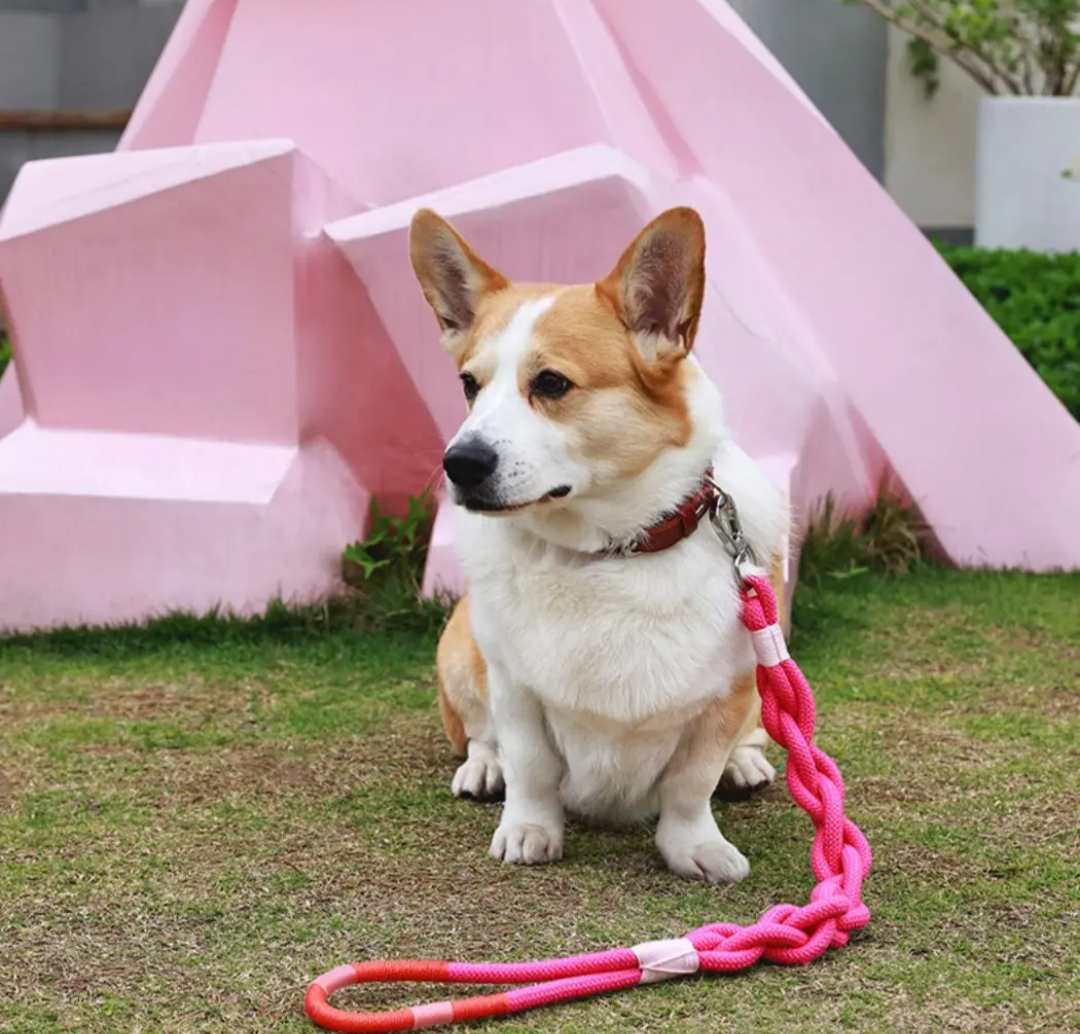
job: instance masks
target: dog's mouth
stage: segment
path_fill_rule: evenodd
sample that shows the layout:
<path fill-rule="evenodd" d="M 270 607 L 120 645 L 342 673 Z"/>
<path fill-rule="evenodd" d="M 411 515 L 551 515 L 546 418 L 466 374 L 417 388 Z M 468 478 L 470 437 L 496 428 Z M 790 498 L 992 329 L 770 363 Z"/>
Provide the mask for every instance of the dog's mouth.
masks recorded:
<path fill-rule="evenodd" d="M 565 498 L 570 495 L 572 488 L 566 484 L 550 490 L 537 499 L 521 503 L 509 503 L 476 495 L 465 498 L 462 502 L 465 508 L 471 512 L 493 515 L 510 515 L 552 501 Z"/>

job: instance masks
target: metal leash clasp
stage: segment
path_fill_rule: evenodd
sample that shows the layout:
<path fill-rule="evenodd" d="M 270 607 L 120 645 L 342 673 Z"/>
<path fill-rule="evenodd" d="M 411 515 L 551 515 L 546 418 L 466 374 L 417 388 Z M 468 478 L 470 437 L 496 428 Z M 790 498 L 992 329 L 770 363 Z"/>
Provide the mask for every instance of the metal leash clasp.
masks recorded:
<path fill-rule="evenodd" d="M 710 510 L 710 521 L 713 529 L 732 558 L 739 576 L 745 575 L 747 568 L 756 564 L 756 557 L 743 531 L 734 499 L 711 477 L 707 479 L 716 492 L 716 498 Z"/>

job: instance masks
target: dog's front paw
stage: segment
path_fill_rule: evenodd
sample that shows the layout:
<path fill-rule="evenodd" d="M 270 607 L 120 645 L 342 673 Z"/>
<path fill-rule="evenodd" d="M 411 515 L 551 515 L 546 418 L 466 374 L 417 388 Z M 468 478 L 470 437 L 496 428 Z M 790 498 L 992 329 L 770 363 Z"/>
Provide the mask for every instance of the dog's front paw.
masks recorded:
<path fill-rule="evenodd" d="M 661 851 L 670 869 L 681 878 L 717 884 L 740 882 L 750 874 L 749 862 L 736 847 L 718 835 L 717 838 L 690 845 L 661 847 Z"/>
<path fill-rule="evenodd" d="M 537 865 L 558 861 L 563 855 L 563 830 L 535 824 L 503 822 L 497 829 L 490 848 L 490 856 L 509 864 Z"/>
<path fill-rule="evenodd" d="M 456 797 L 487 801 L 501 800 L 504 793 L 504 779 L 502 769 L 494 751 L 474 752 L 457 770 L 452 782 L 452 792 Z"/>
<path fill-rule="evenodd" d="M 755 792 L 763 789 L 775 779 L 776 771 L 766 758 L 760 747 L 752 745 L 737 746 L 731 754 L 716 791 L 716 796 L 729 800 L 738 800 L 745 799 Z"/>

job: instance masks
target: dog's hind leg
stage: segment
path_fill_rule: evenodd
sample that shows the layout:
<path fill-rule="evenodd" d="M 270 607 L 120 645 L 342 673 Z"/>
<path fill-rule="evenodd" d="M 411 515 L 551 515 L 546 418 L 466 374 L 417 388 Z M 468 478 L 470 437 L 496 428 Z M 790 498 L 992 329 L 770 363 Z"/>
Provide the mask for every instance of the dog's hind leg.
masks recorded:
<path fill-rule="evenodd" d="M 760 700 L 755 692 L 754 704 L 736 745 L 731 752 L 714 795 L 721 799 L 730 801 L 743 800 L 770 784 L 775 779 L 776 771 L 765 756 L 764 748 L 770 741 L 760 721 Z"/>
<path fill-rule="evenodd" d="M 439 705 L 445 731 L 456 754 L 464 759 L 451 782 L 454 796 L 484 800 L 500 799 L 505 789 L 488 703 L 486 665 L 472 634 L 467 595 L 457 605 L 440 639 L 436 657 L 439 688 Z"/>

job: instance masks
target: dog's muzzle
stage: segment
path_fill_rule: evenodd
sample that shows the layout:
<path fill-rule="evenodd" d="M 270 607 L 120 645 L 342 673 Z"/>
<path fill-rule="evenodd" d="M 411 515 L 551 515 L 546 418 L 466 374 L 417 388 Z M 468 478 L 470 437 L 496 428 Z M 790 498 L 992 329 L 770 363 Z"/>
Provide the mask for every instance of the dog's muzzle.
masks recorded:
<path fill-rule="evenodd" d="M 466 490 L 478 488 L 482 484 L 494 473 L 498 465 L 498 455 L 494 448 L 484 442 L 473 439 L 460 442 L 451 446 L 446 452 L 443 459 L 443 467 L 447 477 L 455 486 Z"/>

